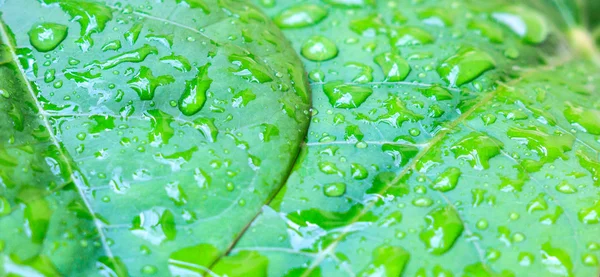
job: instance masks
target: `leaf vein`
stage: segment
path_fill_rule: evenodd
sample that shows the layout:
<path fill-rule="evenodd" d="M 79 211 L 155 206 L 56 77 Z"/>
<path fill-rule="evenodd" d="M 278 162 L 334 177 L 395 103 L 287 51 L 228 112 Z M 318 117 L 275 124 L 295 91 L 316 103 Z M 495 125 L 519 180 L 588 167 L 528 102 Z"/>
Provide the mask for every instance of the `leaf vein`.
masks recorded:
<path fill-rule="evenodd" d="M 16 46 L 12 43 L 8 32 L 8 28 L 4 22 L 0 20 L 0 37 L 5 43 L 12 57 L 12 59 L 18 69 L 23 82 L 24 82 L 29 93 L 36 106 L 37 110 L 41 113 L 41 118 L 44 126 L 50 135 L 52 142 L 56 147 L 60 155 L 65 159 L 68 172 L 70 172 L 70 177 L 74 184 L 84 204 L 89 211 L 100 239 L 104 251 L 108 258 L 115 262 L 115 258 L 108 244 L 107 239 L 102 227 L 102 223 L 96 215 L 84 191 L 84 186 L 88 184 L 84 177 L 80 175 L 79 171 L 73 169 L 69 157 L 65 154 L 61 145 L 54 133 L 52 125 L 50 123 L 48 116 L 44 115 L 44 110 L 42 105 L 38 99 L 34 90 L 25 73 L 23 66 L 20 64 L 18 56 L 16 52 Z"/>

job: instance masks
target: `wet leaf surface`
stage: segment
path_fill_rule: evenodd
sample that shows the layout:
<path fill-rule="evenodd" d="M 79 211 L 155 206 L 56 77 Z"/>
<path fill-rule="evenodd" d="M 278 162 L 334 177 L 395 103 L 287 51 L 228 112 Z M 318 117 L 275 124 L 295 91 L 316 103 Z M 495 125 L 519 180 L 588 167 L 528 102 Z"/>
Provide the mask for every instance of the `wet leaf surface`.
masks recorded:
<path fill-rule="evenodd" d="M 596 132 L 599 73 L 596 65 L 578 58 L 574 50 L 565 50 L 564 21 L 549 17 L 525 5 L 507 1 L 419 1 L 413 3 L 390 1 L 302 1 L 304 6 L 315 5 L 328 11 L 326 18 L 302 28 L 282 29 L 304 60 L 313 91 L 313 114 L 306 145 L 284 188 L 256 220 L 230 254 L 253 250 L 270 259 L 269 276 L 399 276 L 503 276 L 523 276 L 534 273 L 543 276 L 594 276 L 598 271 L 596 246 L 600 230 L 595 217 L 599 193 L 596 169 L 600 146 Z M 336 56 L 324 61 L 303 50 L 315 41 L 315 35 L 326 37 L 331 45 L 320 49 L 336 49 Z M 279 1 L 273 6 L 257 1 L 273 17 L 278 18 L 299 11 L 300 3 Z"/>
<path fill-rule="evenodd" d="M 223 254 L 279 188 L 289 172 L 305 134 L 309 116 L 308 91 L 300 62 L 275 25 L 257 9 L 242 1 L 50 1 L 8 1 L 2 5 L 0 85 L 2 118 L 0 122 L 0 276 L 107 276 L 186 275 L 201 272 Z"/>
<path fill-rule="evenodd" d="M 236 0 L 114 1 L 50 0 L 6 1 L 0 1 L 2 14 L 0 58 L 0 107 L 2 114 L 0 139 L 0 271 L 7 275 L 84 276 L 514 276 L 596 276 L 600 243 L 600 101 L 600 72 L 584 46 L 572 45 L 571 17 L 556 13 L 566 1 L 422 1 L 332 0 L 284 1 L 254 0 L 260 10 Z M 36 16 L 22 17 L 23 8 Z M 308 88 L 302 65 L 308 74 Z"/>

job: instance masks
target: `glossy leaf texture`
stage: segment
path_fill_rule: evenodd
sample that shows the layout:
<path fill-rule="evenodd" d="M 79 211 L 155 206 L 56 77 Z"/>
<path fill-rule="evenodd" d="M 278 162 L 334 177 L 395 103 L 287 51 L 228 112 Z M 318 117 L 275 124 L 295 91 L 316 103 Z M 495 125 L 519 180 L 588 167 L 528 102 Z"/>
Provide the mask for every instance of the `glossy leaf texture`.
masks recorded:
<path fill-rule="evenodd" d="M 269 276 L 597 276 L 600 223 L 598 137 L 600 133 L 599 72 L 597 64 L 579 56 L 566 33 L 564 22 L 546 15 L 527 1 L 384 1 L 370 0 L 276 1 L 256 0 L 281 28 L 303 58 L 313 91 L 313 112 L 308 137 L 297 163 L 285 186 L 229 253 L 231 258 L 253 251 L 255 262 L 267 264 Z"/>
<path fill-rule="evenodd" d="M 291 169 L 308 126 L 310 96 L 301 62 L 275 25 L 260 11 L 245 1 L 227 0 L 102 1 L 72 0 L 7 0 L 0 3 L 0 276 L 198 276 L 227 251 L 265 203 L 274 195 Z"/>

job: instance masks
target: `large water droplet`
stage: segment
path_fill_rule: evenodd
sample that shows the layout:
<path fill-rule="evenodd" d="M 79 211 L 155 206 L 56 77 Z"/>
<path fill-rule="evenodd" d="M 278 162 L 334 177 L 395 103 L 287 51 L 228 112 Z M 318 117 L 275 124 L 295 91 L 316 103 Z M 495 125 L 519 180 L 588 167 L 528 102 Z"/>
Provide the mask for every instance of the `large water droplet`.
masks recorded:
<path fill-rule="evenodd" d="M 212 79 L 208 77 L 208 70 L 211 64 L 210 63 L 205 65 L 198 68 L 198 73 L 194 79 L 186 81 L 186 86 L 184 91 L 182 95 L 179 100 L 179 110 L 185 115 L 190 116 L 195 114 L 201 110 L 204 105 L 206 101 L 206 92 L 210 87 L 213 81 Z"/>
<path fill-rule="evenodd" d="M 328 14 L 327 10 L 320 6 L 312 4 L 302 4 L 294 6 L 283 11 L 281 13 L 274 17 L 274 21 L 279 27 L 284 28 L 300 28 L 305 27 L 316 24 L 323 20 Z"/>
<path fill-rule="evenodd" d="M 410 255 L 403 247 L 383 245 L 374 249 L 372 255 L 372 262 L 357 276 L 377 276 L 386 277 L 401 276 L 406 265 L 409 261 Z"/>
<path fill-rule="evenodd" d="M 335 183 L 330 183 L 323 186 L 323 190 L 325 195 L 329 197 L 338 197 L 343 196 L 346 190 L 346 184 L 341 182 L 337 182 Z"/>
<path fill-rule="evenodd" d="M 324 61 L 332 59 L 336 57 L 338 53 L 338 49 L 334 42 L 328 38 L 321 36 L 311 36 L 303 45 L 301 51 L 302 56 L 312 61 Z"/>
<path fill-rule="evenodd" d="M 447 169 L 437 177 L 431 187 L 436 190 L 444 192 L 449 191 L 455 188 L 458 182 L 459 177 L 462 174 L 459 168 L 451 167 Z"/>
<path fill-rule="evenodd" d="M 357 86 L 359 85 L 346 84 L 342 81 L 333 81 L 323 85 L 323 89 L 325 94 L 328 98 L 330 103 L 333 107 L 351 109 L 359 107 L 362 103 L 366 101 L 368 97 L 372 94 L 373 90 L 369 87 Z"/>
<path fill-rule="evenodd" d="M 511 6 L 492 13 L 492 17 L 500 23 L 508 27 L 525 42 L 535 44 L 543 42 L 547 37 L 549 33 L 549 28 L 545 17 L 536 11 L 524 6 Z"/>
<path fill-rule="evenodd" d="M 384 73 L 385 78 L 384 81 L 391 82 L 403 81 L 408 75 L 411 69 L 409 64 L 405 59 L 398 55 L 390 52 L 377 55 L 374 59 L 375 63 L 376 63 L 380 66 Z"/>
<path fill-rule="evenodd" d="M 395 46 L 418 45 L 429 44 L 434 41 L 434 37 L 428 32 L 420 28 L 416 27 L 397 27 L 395 28 L 391 28 L 389 32 L 390 39 L 390 43 Z"/>
<path fill-rule="evenodd" d="M 53 23 L 42 23 L 33 26 L 29 32 L 29 36 L 30 42 L 35 49 L 41 52 L 47 52 L 53 50 L 66 38 L 68 30 L 67 26 L 59 24 Z"/>
<path fill-rule="evenodd" d="M 570 102 L 566 102 L 567 107 L 564 111 L 564 115 L 567 120 L 572 124 L 577 125 L 582 128 L 589 133 L 596 135 L 600 135 L 600 110 L 592 109 L 574 105 Z"/>
<path fill-rule="evenodd" d="M 145 60 L 147 56 L 152 54 L 156 55 L 158 53 L 158 49 L 156 47 L 145 44 L 141 48 L 124 53 L 110 58 L 104 62 L 95 61 L 90 64 L 92 66 L 97 66 L 103 69 L 110 69 L 115 67 L 122 63 L 129 63 L 127 62 L 135 63 L 139 63 Z"/>
<path fill-rule="evenodd" d="M 541 252 L 542 257 L 541 262 L 545 265 L 547 270 L 553 274 L 559 276 L 569 277 L 572 276 L 573 265 L 570 257 L 568 253 L 562 249 L 553 247 L 550 243 L 551 242 L 547 242 L 542 245 Z"/>
<path fill-rule="evenodd" d="M 461 234 L 464 228 L 463 224 L 456 210 L 450 206 L 447 206 L 435 209 L 428 214 L 425 218 L 426 228 L 420 232 L 419 237 L 427 248 L 428 252 L 437 255 L 441 255 L 449 250 Z"/>
<path fill-rule="evenodd" d="M 455 154 L 455 158 L 467 160 L 473 168 L 480 170 L 489 168 L 489 160 L 494 157 L 500 154 L 503 147 L 503 143 L 496 139 L 481 133 L 474 132 L 464 137 L 456 143 L 449 149 Z"/>
<path fill-rule="evenodd" d="M 490 55 L 483 51 L 472 47 L 467 47 L 459 50 L 457 54 L 446 59 L 437 69 L 440 76 L 454 86 L 454 85 L 459 86 L 469 82 L 475 79 L 485 72 L 494 68 L 495 68 L 496 64 L 494 60 Z"/>
<path fill-rule="evenodd" d="M 167 85 L 176 81 L 172 76 L 166 75 L 159 76 L 155 77 L 150 68 L 141 65 L 139 72 L 134 75 L 131 80 L 127 82 L 131 89 L 137 92 L 141 100 L 151 100 L 154 98 L 155 92 L 158 87 Z"/>
<path fill-rule="evenodd" d="M 502 43 L 504 40 L 504 33 L 501 27 L 493 23 L 486 20 L 474 20 L 469 22 L 468 27 L 470 29 L 476 30 L 480 32 L 482 36 L 487 37 L 491 42 L 496 43 Z"/>
<path fill-rule="evenodd" d="M 451 26 L 453 23 L 453 14 L 451 14 L 449 10 L 444 9 L 435 7 L 437 8 L 430 8 L 424 9 L 418 12 L 418 17 L 425 23 L 429 25 L 441 26 L 442 27 L 447 26 Z"/>
<path fill-rule="evenodd" d="M 381 15 L 374 14 L 364 18 L 352 20 L 349 24 L 349 28 L 353 31 L 360 35 L 369 37 L 373 37 L 379 34 L 385 33 L 387 30 L 386 24 L 385 24 Z"/>
<path fill-rule="evenodd" d="M 600 223 L 600 201 L 596 201 L 592 206 L 586 207 L 579 210 L 578 215 L 579 221 L 580 221 L 585 224 L 596 224 Z"/>
<path fill-rule="evenodd" d="M 157 207 L 150 210 L 144 211 L 134 218 L 132 225 L 131 232 L 135 235 L 146 240 L 151 243 L 157 245 L 166 240 L 172 240 L 176 237 L 176 232 L 174 217 L 171 211 L 164 208 Z"/>

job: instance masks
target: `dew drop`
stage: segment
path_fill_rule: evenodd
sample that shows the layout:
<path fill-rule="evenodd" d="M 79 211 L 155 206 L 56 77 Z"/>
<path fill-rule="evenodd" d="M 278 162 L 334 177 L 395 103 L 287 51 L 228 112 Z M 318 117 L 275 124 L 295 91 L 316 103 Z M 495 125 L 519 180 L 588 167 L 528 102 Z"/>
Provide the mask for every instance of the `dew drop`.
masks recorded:
<path fill-rule="evenodd" d="M 294 6 L 283 11 L 281 13 L 274 17 L 274 21 L 279 27 L 284 28 L 301 28 L 306 27 L 317 24 L 321 21 L 326 17 L 328 13 L 326 9 L 318 5 L 308 4 L 303 4 Z"/>
<path fill-rule="evenodd" d="M 453 86 L 459 86 L 467 83 L 475 79 L 487 71 L 496 68 L 496 63 L 490 55 L 484 51 L 471 47 L 467 47 L 459 50 L 457 54 L 448 58 L 437 68 L 437 72 L 447 81 Z"/>
<path fill-rule="evenodd" d="M 55 49 L 66 38 L 68 30 L 67 26 L 59 24 L 53 23 L 42 23 L 33 26 L 29 32 L 29 37 L 31 45 L 37 50 L 41 52 L 48 52 Z"/>
<path fill-rule="evenodd" d="M 309 60 L 314 61 L 326 61 L 335 58 L 338 54 L 338 49 L 334 42 L 328 38 L 321 36 L 313 36 L 306 41 L 303 45 L 301 51 L 302 56 Z"/>
<path fill-rule="evenodd" d="M 337 182 L 335 183 L 330 183 L 323 186 L 323 190 L 325 195 L 329 197 L 338 197 L 343 196 L 346 190 L 346 184 L 341 182 Z"/>

